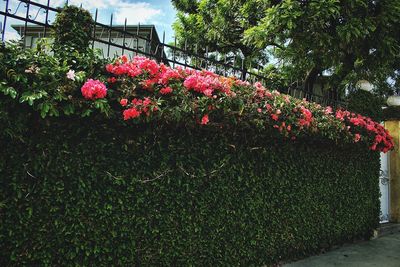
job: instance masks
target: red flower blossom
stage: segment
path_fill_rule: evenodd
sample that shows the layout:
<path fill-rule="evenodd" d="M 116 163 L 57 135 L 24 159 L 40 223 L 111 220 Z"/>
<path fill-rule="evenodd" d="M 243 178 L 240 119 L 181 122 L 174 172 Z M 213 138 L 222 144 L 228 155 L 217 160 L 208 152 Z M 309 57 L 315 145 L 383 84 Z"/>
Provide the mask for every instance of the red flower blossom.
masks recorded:
<path fill-rule="evenodd" d="M 128 57 L 125 55 L 123 55 L 119 58 L 121 59 L 123 63 L 127 63 L 128 61 Z"/>
<path fill-rule="evenodd" d="M 300 127 L 304 127 L 305 126 L 309 127 L 311 123 L 313 120 L 313 116 L 310 110 L 306 108 L 303 106 L 300 107 L 300 111 L 302 114 L 302 118 L 298 119 L 298 123 Z"/>
<path fill-rule="evenodd" d="M 108 83 L 112 83 L 111 84 L 116 82 L 117 80 L 115 77 L 111 77 L 107 79 Z"/>
<path fill-rule="evenodd" d="M 201 120 L 201 124 L 204 125 L 208 124 L 209 120 L 209 118 L 208 114 L 207 114 L 203 116 Z"/>
<path fill-rule="evenodd" d="M 161 94 L 166 95 L 172 93 L 172 91 L 173 91 L 171 87 L 164 87 L 166 88 L 162 88 L 160 91 Z"/>
<path fill-rule="evenodd" d="M 128 100 L 126 99 L 121 99 L 120 102 L 121 106 L 126 106 L 128 102 Z"/>
<path fill-rule="evenodd" d="M 140 116 L 140 112 L 135 108 L 132 108 L 125 110 L 123 113 L 124 120 L 132 119 Z"/>
<path fill-rule="evenodd" d="M 354 139 L 355 142 L 357 142 L 361 139 L 361 135 L 359 134 L 355 134 Z"/>

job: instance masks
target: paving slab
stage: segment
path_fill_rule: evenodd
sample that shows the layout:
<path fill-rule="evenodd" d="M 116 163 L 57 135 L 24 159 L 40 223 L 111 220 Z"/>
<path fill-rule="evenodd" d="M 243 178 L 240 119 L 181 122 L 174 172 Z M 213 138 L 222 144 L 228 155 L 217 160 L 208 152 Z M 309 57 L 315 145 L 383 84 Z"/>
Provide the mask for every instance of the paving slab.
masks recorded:
<path fill-rule="evenodd" d="M 400 233 L 396 233 L 388 235 L 373 240 L 352 244 L 348 244 L 320 255 L 314 256 L 295 262 L 284 265 L 286 267 L 335 267 L 339 266 L 354 267 L 400 267 Z"/>

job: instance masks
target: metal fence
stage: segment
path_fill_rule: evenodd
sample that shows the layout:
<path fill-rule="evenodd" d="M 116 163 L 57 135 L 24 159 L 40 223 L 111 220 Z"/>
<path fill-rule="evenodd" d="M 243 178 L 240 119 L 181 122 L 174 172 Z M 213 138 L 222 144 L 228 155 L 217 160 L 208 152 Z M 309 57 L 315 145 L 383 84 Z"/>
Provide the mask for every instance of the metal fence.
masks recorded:
<path fill-rule="evenodd" d="M 100 23 L 98 20 L 98 9 L 96 9 L 94 16 L 94 21 L 92 39 L 92 47 L 101 48 L 104 57 L 110 58 L 117 55 L 128 54 L 129 56 L 142 55 L 152 58 L 169 65 L 173 67 L 180 66 L 184 68 L 201 69 L 206 69 L 217 73 L 224 76 L 233 76 L 251 82 L 259 81 L 267 85 L 268 79 L 261 74 L 260 70 L 245 66 L 245 60 L 242 56 L 235 55 L 227 60 L 227 55 L 223 55 L 214 51 L 212 52 L 206 47 L 203 54 L 193 52 L 187 49 L 186 44 L 183 48 L 176 46 L 176 37 L 173 45 L 166 43 L 164 31 L 161 41 L 157 34 L 154 26 L 144 25 L 128 25 L 126 18 L 123 25 L 113 25 L 113 15 L 111 15 L 109 24 Z M 38 2 L 26 0 L 1 0 L 4 5 L 4 9 L 0 10 L 0 14 L 3 18 L 1 22 L 1 39 L 3 44 L 5 41 L 5 37 L 10 25 L 19 32 L 19 34 L 25 47 L 32 47 L 36 38 L 42 38 L 51 36 L 52 21 L 57 13 L 61 11 L 61 7 L 55 7 L 51 5 L 50 0 Z M 323 105 L 330 105 L 334 107 L 340 106 L 344 106 L 345 102 L 339 101 L 338 95 L 333 95 L 327 92 L 323 95 L 319 95 L 304 91 L 300 86 L 292 86 L 283 92 L 299 98 L 305 98 L 311 101 L 317 102 Z M 16 21 L 20 24 L 9 24 L 10 20 Z M 31 32 L 32 26 L 36 26 L 35 33 Z M 64 3 L 68 6 L 68 0 Z"/>

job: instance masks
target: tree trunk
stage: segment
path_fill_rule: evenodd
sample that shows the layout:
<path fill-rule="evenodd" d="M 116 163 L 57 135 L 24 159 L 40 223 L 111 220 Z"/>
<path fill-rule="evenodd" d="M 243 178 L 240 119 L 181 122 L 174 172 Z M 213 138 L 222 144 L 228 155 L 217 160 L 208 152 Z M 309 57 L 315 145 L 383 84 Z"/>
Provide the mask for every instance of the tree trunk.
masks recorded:
<path fill-rule="evenodd" d="M 320 72 L 320 71 L 317 67 L 313 67 L 307 74 L 307 75 L 304 82 L 304 92 L 309 93 L 307 94 L 312 94 L 313 92 L 314 85 L 317 79 L 318 75 Z"/>

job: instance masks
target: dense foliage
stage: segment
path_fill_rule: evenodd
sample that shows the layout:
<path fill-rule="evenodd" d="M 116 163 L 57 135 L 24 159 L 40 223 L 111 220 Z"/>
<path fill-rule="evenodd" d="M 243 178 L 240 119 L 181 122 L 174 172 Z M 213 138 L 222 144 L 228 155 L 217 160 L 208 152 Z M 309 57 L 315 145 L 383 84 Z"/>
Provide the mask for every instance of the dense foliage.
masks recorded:
<path fill-rule="evenodd" d="M 63 7 L 62 11 L 57 15 L 53 25 L 54 37 L 54 48 L 57 53 L 62 53 L 66 56 L 69 52 L 65 53 L 65 48 L 72 48 L 73 50 L 81 53 L 86 51 L 89 46 L 91 39 L 92 31 L 94 23 L 90 13 L 85 9 L 70 5 Z"/>
<path fill-rule="evenodd" d="M 383 99 L 372 92 L 370 92 L 363 90 L 354 90 L 348 94 L 347 99 L 348 105 L 347 107 L 350 111 L 358 113 L 371 118 L 376 121 L 382 121 L 383 117 L 382 106 L 384 106 L 384 102 Z"/>
<path fill-rule="evenodd" d="M 88 48 L 80 50 L 66 46 L 63 53 L 58 53 L 57 45 L 49 46 L 44 39 L 35 49 L 22 50 L 18 44 L 8 44 L 0 49 L 0 147 L 0 266 L 43 266 L 173 266 L 268 265 L 309 255 L 336 244 L 361 238 L 368 238 L 377 226 L 379 214 L 379 191 L 378 187 L 379 163 L 377 150 L 385 152 L 393 147 L 392 139 L 381 126 L 369 118 L 343 110 L 336 110 L 268 90 L 260 83 L 252 84 L 206 71 L 172 69 L 147 58 L 137 57 L 131 60 L 123 56 L 107 64 Z"/>
<path fill-rule="evenodd" d="M 104 72 L 104 60 L 100 59 L 98 55 L 95 51 L 89 49 L 85 52 L 81 53 L 74 51 L 69 54 L 68 59 L 73 57 L 75 63 L 70 62 L 61 54 L 50 55 L 48 52 L 51 48 L 45 38 L 38 42 L 36 49 L 24 49 L 17 43 L 8 44 L 7 46 L 0 46 L 0 73 L 2 78 L 0 81 L 0 92 L 16 100 L 21 103 L 26 103 L 32 106 L 41 113 L 42 117 L 49 116 L 57 116 L 60 114 L 73 114 L 77 108 L 83 114 L 91 112 L 90 108 L 94 105 L 103 108 L 101 101 L 94 103 L 86 103 L 83 98 L 78 88 L 84 81 L 90 77 L 95 77 Z"/>
<path fill-rule="evenodd" d="M 265 49 L 258 47 L 254 44 L 245 43 L 244 37 L 244 31 L 256 26 L 263 16 L 263 11 L 268 5 L 259 1 L 232 1 L 220 0 L 216 1 L 176 0 L 172 0 L 173 5 L 177 8 L 177 20 L 173 26 L 177 39 L 178 45 L 198 53 L 213 52 L 217 51 L 227 56 L 225 60 L 240 67 L 242 63 L 237 60 L 240 56 L 245 58 L 244 67 L 256 66 L 268 62 L 268 58 Z"/>
<path fill-rule="evenodd" d="M 240 53 L 260 63 L 268 59 L 262 51 L 267 50 L 272 55 L 274 68 L 265 68 L 266 76 L 279 76 L 284 82 L 285 87 L 295 81 L 301 83 L 307 91 L 312 92 L 315 85 L 321 77 L 327 80 L 324 90 L 340 92 L 347 85 L 356 84 L 358 80 L 367 79 L 383 93 L 399 90 L 400 50 L 400 1 L 386 0 L 348 0 L 344 1 L 332 0 L 311 1 L 307 0 L 298 1 L 286 0 L 240 0 L 236 1 L 226 0 L 172 0 L 178 12 L 175 32 L 182 44 L 192 47 L 197 44 L 201 47 L 209 46 L 229 54 Z"/>
<path fill-rule="evenodd" d="M 356 239 L 369 237 L 378 224 L 379 208 L 379 194 L 378 183 L 379 167 L 378 153 L 370 151 L 358 143 L 338 147 L 335 143 L 301 140 L 289 142 L 267 136 L 265 132 L 252 129 L 218 129 L 180 126 L 156 123 L 126 126 L 97 118 L 62 117 L 42 119 L 29 109 L 22 109 L 20 104 L 9 104 L 5 108 L 2 96 L 1 110 L 9 115 L 9 120 L 24 126 L 16 138 L 0 137 L 0 243 L 0 266 L 111 266 L 224 266 L 228 265 L 261 266 L 303 257 L 338 244 Z"/>

